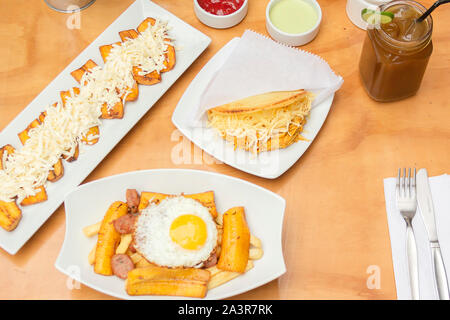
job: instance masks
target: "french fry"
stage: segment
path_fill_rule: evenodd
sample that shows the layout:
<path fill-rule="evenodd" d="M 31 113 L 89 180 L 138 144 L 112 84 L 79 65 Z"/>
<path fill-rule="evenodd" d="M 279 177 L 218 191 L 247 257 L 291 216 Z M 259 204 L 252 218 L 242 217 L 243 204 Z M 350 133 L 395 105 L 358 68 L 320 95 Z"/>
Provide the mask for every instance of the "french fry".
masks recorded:
<path fill-rule="evenodd" d="M 217 266 L 213 266 L 206 269 L 207 270 L 210 272 L 211 276 L 212 277 L 213 277 L 220 272 L 225 272 L 217 268 Z"/>
<path fill-rule="evenodd" d="M 257 247 L 254 247 L 249 249 L 249 259 L 253 260 L 257 260 L 262 258 L 263 254 L 263 250 L 262 249 Z"/>
<path fill-rule="evenodd" d="M 133 85 L 129 90 L 130 91 L 125 98 L 125 101 L 133 101 L 137 99 L 139 94 L 139 91 L 138 86 L 136 80 Z M 100 52 L 103 60 L 106 64 L 107 58 L 109 55 L 113 46 L 114 45 L 104 45 L 99 47 Z M 120 46 L 121 42 L 114 43 Z"/>
<path fill-rule="evenodd" d="M 107 107 L 106 103 L 102 105 L 101 109 L 102 113 L 101 118 L 106 119 L 119 119 L 123 118 L 124 110 L 123 106 L 122 101 L 118 101 L 111 109 Z M 90 72 L 88 71 L 98 66 L 94 61 L 90 59 L 83 66 L 78 69 L 71 72 L 72 77 L 80 83 L 85 72 Z"/>
<path fill-rule="evenodd" d="M 223 226 L 223 215 L 222 213 L 218 213 L 216 218 L 216 222 L 218 225 Z"/>
<path fill-rule="evenodd" d="M 92 265 L 96 262 L 95 261 L 96 245 L 95 245 L 90 252 L 88 256 L 88 261 L 90 265 Z"/>
<path fill-rule="evenodd" d="M 166 295 L 192 297 L 202 298 L 206 295 L 207 289 L 207 284 L 210 278 L 210 273 L 206 270 L 192 268 L 180 269 L 171 269 L 152 266 L 144 268 L 138 268 L 129 272 L 126 284 L 126 290 L 129 295 Z"/>
<path fill-rule="evenodd" d="M 90 237 L 94 235 L 98 234 L 99 231 L 101 226 L 102 221 L 100 221 L 96 223 L 88 226 L 84 227 L 82 231 L 86 237 Z"/>
<path fill-rule="evenodd" d="M 28 196 L 27 198 L 23 199 L 20 205 L 25 206 L 26 206 L 42 202 L 47 200 L 48 199 L 45 187 L 43 186 L 41 186 L 36 189 L 37 191 L 37 193 L 33 196 Z"/>
<path fill-rule="evenodd" d="M 99 274 L 106 275 L 112 275 L 111 258 L 115 253 L 116 248 L 121 238 L 120 234 L 115 229 L 113 222 L 116 219 L 126 214 L 127 214 L 127 206 L 125 202 L 116 201 L 108 209 L 102 221 L 98 236 L 95 257 L 94 271 Z"/>
<path fill-rule="evenodd" d="M 240 273 L 244 272 L 248 262 L 250 242 L 250 233 L 245 218 L 244 207 L 234 207 L 224 213 L 223 222 L 223 231 L 221 251 L 217 266 L 220 269 L 227 271 L 240 272 Z"/>
<path fill-rule="evenodd" d="M 242 273 L 237 272 L 221 271 L 212 276 L 208 284 L 208 290 L 210 290 L 224 284 L 225 283 L 239 276 Z M 253 261 L 249 260 L 246 267 L 244 272 L 248 271 L 254 267 Z"/>
<path fill-rule="evenodd" d="M 216 254 L 219 258 L 220 256 L 221 250 L 221 246 L 217 246 L 216 250 Z M 221 238 L 220 241 L 219 243 L 221 243 Z"/>
<path fill-rule="evenodd" d="M 133 240 L 132 235 L 133 234 L 123 234 L 122 236 L 121 234 L 121 239 L 119 245 L 116 249 L 116 254 L 124 254 L 127 252 L 128 248 L 132 241 Z"/>
<path fill-rule="evenodd" d="M 223 232 L 223 225 L 218 225 L 217 228 L 217 239 L 218 243 L 222 244 Z M 221 252 L 217 252 L 218 256 L 220 253 Z M 219 248 L 221 247 L 220 245 Z"/>
<path fill-rule="evenodd" d="M 253 260 L 257 260 L 262 258 L 264 252 L 263 252 L 261 240 L 252 234 L 250 236 L 250 244 L 251 246 L 249 250 L 249 259 Z"/>
<path fill-rule="evenodd" d="M 181 195 L 184 197 L 193 199 L 198 201 L 207 208 L 214 219 L 217 215 L 217 212 L 215 204 L 214 195 L 214 191 L 208 191 L 206 192 L 186 195 L 186 194 Z M 163 200 L 171 195 L 159 193 L 151 192 L 142 192 L 139 205 L 138 210 L 141 211 L 147 207 L 150 201 L 157 204 Z"/>
<path fill-rule="evenodd" d="M 155 265 L 149 262 L 144 258 L 142 258 L 142 259 L 138 261 L 135 265 L 137 268 L 143 268 L 151 266 L 155 266 Z"/>
<path fill-rule="evenodd" d="M 261 240 L 252 234 L 250 236 L 250 244 L 255 247 L 260 248 L 262 248 Z"/>
<path fill-rule="evenodd" d="M 129 255 L 131 259 L 135 265 L 136 268 L 141 268 L 150 266 L 154 266 L 154 264 L 152 264 L 145 259 L 140 253 L 136 252 L 134 253 L 130 253 Z"/>
<path fill-rule="evenodd" d="M 136 253 L 131 254 L 130 257 L 133 262 L 135 265 L 140 261 L 143 259 L 145 259 L 140 254 L 136 252 Z"/>

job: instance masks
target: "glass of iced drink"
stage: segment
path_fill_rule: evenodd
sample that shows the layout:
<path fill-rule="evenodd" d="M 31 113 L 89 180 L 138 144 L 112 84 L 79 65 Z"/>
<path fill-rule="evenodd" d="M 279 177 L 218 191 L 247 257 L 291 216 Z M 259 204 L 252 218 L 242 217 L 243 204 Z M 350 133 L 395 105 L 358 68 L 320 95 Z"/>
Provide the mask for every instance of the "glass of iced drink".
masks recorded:
<path fill-rule="evenodd" d="M 393 1 L 379 7 L 380 12 L 391 12 L 393 17 L 391 21 L 386 23 L 377 23 L 369 25 L 363 47 L 360 60 L 360 73 L 363 84 L 370 97 L 377 101 L 384 102 L 400 100 L 416 94 L 420 86 L 428 61 L 433 49 L 432 40 L 431 41 L 433 22 L 430 16 L 422 22 L 416 21 L 427 9 L 415 1 L 405 1 Z"/>
<path fill-rule="evenodd" d="M 51 8 L 57 11 L 67 13 L 78 11 L 85 9 L 95 2 L 95 0 L 44 0 L 50 8 Z"/>

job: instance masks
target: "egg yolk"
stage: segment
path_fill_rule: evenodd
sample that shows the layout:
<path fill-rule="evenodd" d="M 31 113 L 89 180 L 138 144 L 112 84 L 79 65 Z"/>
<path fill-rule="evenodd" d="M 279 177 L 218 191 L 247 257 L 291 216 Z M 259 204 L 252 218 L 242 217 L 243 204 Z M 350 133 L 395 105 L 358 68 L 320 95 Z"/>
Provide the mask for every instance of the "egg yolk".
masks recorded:
<path fill-rule="evenodd" d="M 207 230 L 206 223 L 199 217 L 195 215 L 191 214 L 186 214 L 178 217 L 174 219 L 170 227 L 170 236 L 172 240 L 183 248 L 189 250 L 197 250 L 201 248 L 205 243 L 207 238 Z"/>

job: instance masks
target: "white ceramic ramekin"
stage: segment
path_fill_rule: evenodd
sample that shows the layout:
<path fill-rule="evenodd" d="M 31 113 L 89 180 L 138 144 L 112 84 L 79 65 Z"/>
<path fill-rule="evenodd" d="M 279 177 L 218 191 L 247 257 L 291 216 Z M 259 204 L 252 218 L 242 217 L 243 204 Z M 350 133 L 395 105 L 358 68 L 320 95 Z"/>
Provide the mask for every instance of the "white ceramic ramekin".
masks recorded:
<path fill-rule="evenodd" d="M 287 33 L 280 30 L 274 26 L 270 19 L 269 13 L 273 5 L 282 0 L 271 0 L 268 4 L 266 8 L 266 28 L 271 37 L 275 40 L 282 43 L 292 46 L 298 46 L 303 45 L 313 40 L 316 36 L 319 31 L 319 29 L 322 19 L 322 12 L 320 7 L 316 0 L 303 0 L 311 4 L 316 11 L 318 16 L 318 19 L 315 26 L 310 30 L 306 32 L 295 34 Z"/>
<path fill-rule="evenodd" d="M 245 0 L 242 6 L 236 11 L 228 15 L 220 16 L 212 14 L 200 7 L 197 0 L 194 0 L 194 10 L 197 17 L 201 22 L 211 27 L 219 29 L 223 29 L 232 27 L 236 25 L 242 21 L 246 15 L 248 10 L 248 0 Z"/>

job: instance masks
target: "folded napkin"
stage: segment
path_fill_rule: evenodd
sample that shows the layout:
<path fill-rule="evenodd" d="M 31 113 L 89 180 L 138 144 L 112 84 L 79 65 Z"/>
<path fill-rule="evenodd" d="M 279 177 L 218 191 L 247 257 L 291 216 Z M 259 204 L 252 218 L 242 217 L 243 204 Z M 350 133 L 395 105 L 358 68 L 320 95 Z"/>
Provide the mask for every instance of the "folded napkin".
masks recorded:
<path fill-rule="evenodd" d="M 207 109 L 227 103 L 253 95 L 274 91 L 284 91 L 304 89 L 314 92 L 316 96 L 313 107 L 321 102 L 340 88 L 343 82 L 342 77 L 335 74 L 326 62 L 321 58 L 313 54 L 280 44 L 264 36 L 247 29 L 220 70 L 215 74 L 205 90 L 200 100 L 200 105 L 195 113 L 194 121 L 198 121 Z"/>
<path fill-rule="evenodd" d="M 395 190 L 396 178 L 388 178 L 384 180 L 384 186 L 387 216 L 388 220 L 395 279 L 398 299 L 404 300 L 411 298 L 406 248 L 406 224 L 397 208 L 395 198 Z M 434 205 L 437 230 L 439 240 L 442 254 L 448 277 L 450 277 L 450 177 L 448 174 L 429 178 L 430 186 Z M 413 229 L 415 234 L 418 254 L 419 284 L 420 296 L 420 300 L 438 299 L 437 290 L 434 277 L 429 240 L 419 207 L 413 221 Z"/>

